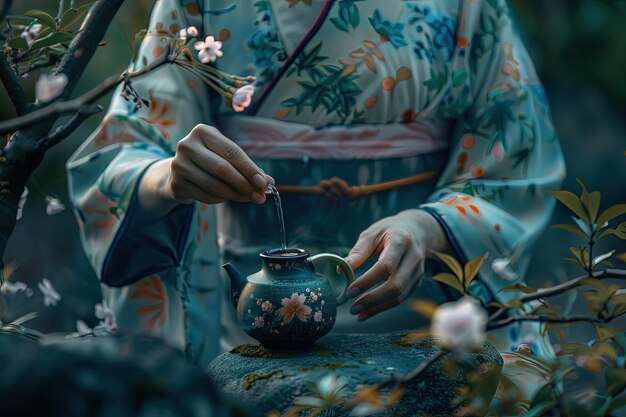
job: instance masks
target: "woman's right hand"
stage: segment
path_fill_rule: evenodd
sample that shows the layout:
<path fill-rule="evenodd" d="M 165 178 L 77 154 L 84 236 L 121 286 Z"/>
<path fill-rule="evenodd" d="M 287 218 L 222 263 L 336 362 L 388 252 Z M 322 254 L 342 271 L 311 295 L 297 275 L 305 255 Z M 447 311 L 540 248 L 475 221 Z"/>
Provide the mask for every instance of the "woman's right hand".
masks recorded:
<path fill-rule="evenodd" d="M 239 146 L 220 133 L 216 128 L 206 125 L 197 125 L 189 134 L 178 143 L 175 156 L 155 163 L 147 170 L 140 185 L 139 199 L 144 209 L 156 216 L 164 214 L 180 203 L 187 204 L 197 201 L 210 204 L 218 203 L 228 200 L 261 204 L 266 200 L 265 191 L 269 183 L 274 183 L 273 178 L 265 174 L 245 153 Z"/>

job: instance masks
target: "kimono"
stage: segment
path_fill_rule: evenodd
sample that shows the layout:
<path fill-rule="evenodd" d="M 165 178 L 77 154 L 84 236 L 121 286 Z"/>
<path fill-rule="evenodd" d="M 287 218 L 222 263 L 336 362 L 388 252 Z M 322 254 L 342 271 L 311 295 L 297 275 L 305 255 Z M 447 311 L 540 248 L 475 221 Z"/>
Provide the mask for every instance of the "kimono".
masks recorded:
<path fill-rule="evenodd" d="M 267 173 L 273 176 L 282 193 L 289 246 L 301 247 L 312 253 L 331 252 L 345 257 L 361 231 L 380 219 L 407 209 L 423 209 L 437 219 L 461 263 L 486 253 L 490 254 L 470 292 L 485 303 L 511 300 L 511 293 L 499 291 L 505 286 L 522 282 L 532 245 L 550 218 L 555 203 L 544 191 L 559 188 L 565 174 L 564 162 L 552 123 L 547 100 L 528 54 L 515 31 L 505 0 L 340 0 L 292 0 L 226 1 L 156 0 L 147 34 L 131 67 L 138 70 L 166 52 L 165 44 L 183 28 L 195 25 L 203 39 L 210 34 L 222 42 L 223 55 L 213 64 L 224 72 L 257 77 L 252 105 L 244 113 L 237 113 L 193 74 L 171 64 L 132 81 L 132 86 L 151 103 L 140 108 L 117 93 L 103 122 L 67 163 L 72 202 L 80 227 L 85 251 L 102 283 L 105 299 L 116 312 L 120 329 L 149 331 L 186 351 L 192 360 L 204 366 L 221 351 L 248 340 L 238 327 L 220 265 L 227 259 L 247 274 L 260 269 L 260 251 L 280 245 L 279 228 L 271 198 L 262 206 L 240 203 L 178 205 L 172 212 L 148 226 L 140 222 L 137 192 L 143 173 L 155 162 L 175 155 L 176 144 L 198 124 L 211 124 L 240 146 Z M 359 324 L 342 305 L 333 331 L 364 333 L 416 328 L 426 324 L 404 304 Z M 536 324 L 515 324 L 490 335 L 499 350 L 513 350 L 521 343 L 528 343 L 536 354 L 550 354 L 550 348 Z M 460 295 L 428 278 L 428 273 L 412 297 L 432 299 L 441 304 Z"/>

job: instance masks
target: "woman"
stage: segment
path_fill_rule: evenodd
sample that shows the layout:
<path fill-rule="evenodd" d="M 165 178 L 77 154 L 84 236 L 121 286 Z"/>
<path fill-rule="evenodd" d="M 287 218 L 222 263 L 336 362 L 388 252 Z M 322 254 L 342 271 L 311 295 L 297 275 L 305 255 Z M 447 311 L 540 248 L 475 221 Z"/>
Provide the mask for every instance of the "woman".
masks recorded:
<path fill-rule="evenodd" d="M 182 28 L 194 26 L 205 36 L 214 35 L 221 45 L 207 39 L 196 47 L 224 72 L 257 76 L 257 92 L 249 109 L 241 116 L 212 97 L 199 79 L 175 66 L 162 68 L 132 83 L 141 96 L 151 99 L 151 107 L 139 109 L 116 94 L 108 116 L 68 163 L 73 200 L 82 228 L 84 247 L 104 285 L 105 297 L 117 312 L 122 329 L 145 328 L 186 349 L 192 359 L 203 365 L 222 350 L 247 340 L 239 329 L 218 270 L 223 259 L 232 260 L 246 273 L 259 269 L 258 252 L 277 245 L 280 239 L 273 204 L 264 204 L 266 185 L 274 179 L 282 194 L 290 246 L 300 246 L 312 252 L 329 251 L 346 257 L 360 276 L 348 293 L 354 300 L 339 311 L 335 331 L 384 331 L 421 326 L 418 316 L 408 312 L 406 298 L 427 298 L 441 302 L 459 295 L 422 275 L 430 250 L 447 251 L 464 260 L 490 254 L 471 291 L 485 302 L 508 299 L 499 289 L 523 278 L 531 245 L 550 217 L 553 203 L 543 190 L 558 188 L 564 176 L 564 165 L 544 94 L 525 49 L 514 32 L 505 0 L 362 1 L 275 0 L 252 2 L 158 0 L 137 61 L 145 65 L 164 53 L 163 45 Z M 493 335 L 498 349 L 513 350 L 520 343 L 530 343 L 537 353 L 550 353 L 534 326 L 513 326 Z"/>

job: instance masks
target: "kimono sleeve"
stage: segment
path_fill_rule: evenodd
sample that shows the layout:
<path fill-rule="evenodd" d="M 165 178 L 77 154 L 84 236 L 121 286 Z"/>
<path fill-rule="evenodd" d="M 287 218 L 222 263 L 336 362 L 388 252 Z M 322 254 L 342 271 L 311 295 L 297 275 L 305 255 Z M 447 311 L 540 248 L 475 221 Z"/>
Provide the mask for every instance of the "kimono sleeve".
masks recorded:
<path fill-rule="evenodd" d="M 463 113 L 458 114 L 451 144 L 450 160 L 428 202 L 421 206 L 435 216 L 446 233 L 450 243 L 462 262 L 488 253 L 488 258 L 481 270 L 472 293 L 488 302 L 494 299 L 505 301 L 511 293 L 498 291 L 505 286 L 522 281 L 527 267 L 532 246 L 551 217 L 555 201 L 544 191 L 559 188 L 565 174 L 564 162 L 551 119 L 546 97 L 527 52 L 515 31 L 504 0 L 486 0 L 482 2 L 466 2 L 463 19 L 465 26 L 458 32 L 457 55 L 461 57 L 450 70 L 453 80 L 468 78 L 456 100 L 461 103 L 464 89 L 467 98 Z"/>
<path fill-rule="evenodd" d="M 114 93 L 110 109 L 97 129 L 72 156 L 67 165 L 71 201 L 78 219 L 84 249 L 101 282 L 114 286 L 126 285 L 149 275 L 177 266 L 181 260 L 195 205 L 178 207 L 155 223 L 141 227 L 137 225 L 137 188 L 146 169 L 154 162 L 174 155 L 177 142 L 185 136 L 197 123 L 209 123 L 209 94 L 203 82 L 177 65 L 167 64 L 145 75 L 132 79 L 131 84 L 141 98 L 149 99 L 149 105 L 138 106 L 131 96 L 129 100 L 123 98 L 121 87 Z M 180 0 L 160 0 L 155 3 L 148 31 L 138 53 L 137 63 L 131 65 L 131 69 L 136 70 L 148 64 L 167 51 L 170 40 L 182 28 L 190 26 L 202 27 L 201 15 L 188 13 L 195 7 L 183 7 Z"/>

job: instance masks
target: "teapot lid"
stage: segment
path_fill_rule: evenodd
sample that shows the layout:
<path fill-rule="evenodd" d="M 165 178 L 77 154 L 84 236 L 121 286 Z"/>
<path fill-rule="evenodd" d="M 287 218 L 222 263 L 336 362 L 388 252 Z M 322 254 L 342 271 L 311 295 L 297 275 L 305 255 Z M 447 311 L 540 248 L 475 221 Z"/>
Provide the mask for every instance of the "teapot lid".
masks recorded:
<path fill-rule="evenodd" d="M 308 252 L 302 249 L 294 248 L 282 249 L 281 247 L 276 249 L 269 249 L 264 251 L 259 254 L 263 260 L 270 260 L 279 262 L 282 261 L 291 261 L 302 262 L 310 256 Z"/>

